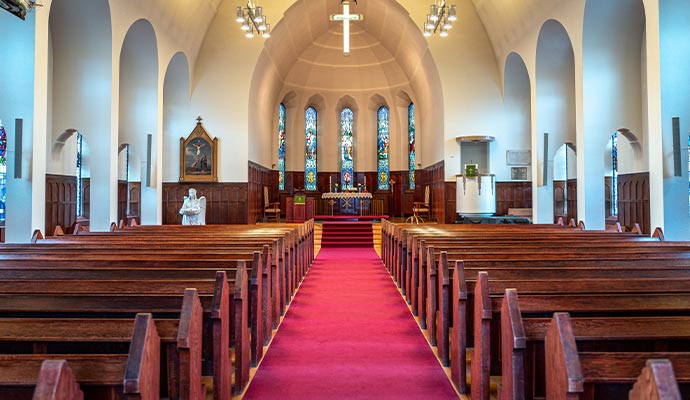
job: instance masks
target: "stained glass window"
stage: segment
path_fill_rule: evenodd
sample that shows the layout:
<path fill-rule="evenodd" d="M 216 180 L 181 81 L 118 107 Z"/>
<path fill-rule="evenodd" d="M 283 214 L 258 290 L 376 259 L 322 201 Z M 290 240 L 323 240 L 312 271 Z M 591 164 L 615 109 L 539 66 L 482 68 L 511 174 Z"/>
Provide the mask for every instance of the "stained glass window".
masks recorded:
<path fill-rule="evenodd" d="M 618 171 L 618 133 L 617 131 L 612 135 L 611 142 L 612 142 L 611 149 L 612 172 L 611 191 L 611 211 L 612 215 L 618 215 L 618 206 L 617 202 L 618 198 L 618 189 L 617 185 Z"/>
<path fill-rule="evenodd" d="M 377 118 L 378 133 L 377 142 L 377 161 L 378 183 L 378 190 L 389 190 L 389 111 L 387 107 L 383 106 L 378 109 Z"/>
<path fill-rule="evenodd" d="M 414 105 L 415 104 L 411 103 L 408 108 L 408 130 L 409 148 L 408 152 L 409 158 L 409 189 L 415 189 L 415 168 L 416 164 L 415 141 L 415 128 L 414 109 Z"/>
<path fill-rule="evenodd" d="M 353 189 L 353 122 L 354 116 L 352 110 L 349 108 L 345 108 L 341 113 L 341 184 L 342 190 Z"/>
<path fill-rule="evenodd" d="M 76 163 L 77 185 L 77 190 L 76 188 L 77 196 L 76 213 L 77 217 L 81 216 L 83 215 L 82 200 L 82 189 L 83 191 L 82 182 L 82 151 L 83 139 L 81 134 L 77 132 L 77 159 Z"/>
<path fill-rule="evenodd" d="M 285 190 L 285 132 L 286 110 L 284 104 L 280 103 L 279 108 L 278 133 L 278 165 L 279 183 L 278 181 L 279 190 Z"/>
<path fill-rule="evenodd" d="M 0 120 L 0 223 L 4 224 L 6 217 L 6 194 L 7 182 L 6 178 L 7 158 L 7 141 L 6 132 Z"/>
<path fill-rule="evenodd" d="M 305 190 L 317 190 L 317 110 L 313 107 L 308 107 L 305 112 Z"/>

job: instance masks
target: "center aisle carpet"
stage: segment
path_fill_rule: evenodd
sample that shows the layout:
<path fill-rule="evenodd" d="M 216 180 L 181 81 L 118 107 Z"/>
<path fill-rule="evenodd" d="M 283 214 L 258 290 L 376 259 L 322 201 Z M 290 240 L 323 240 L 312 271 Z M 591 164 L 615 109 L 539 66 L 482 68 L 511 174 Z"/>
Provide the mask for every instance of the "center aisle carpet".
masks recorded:
<path fill-rule="evenodd" d="M 408 308 L 373 248 L 322 248 L 305 279 L 244 398 L 252 399 L 457 399 L 458 397 L 418 327 Z"/>

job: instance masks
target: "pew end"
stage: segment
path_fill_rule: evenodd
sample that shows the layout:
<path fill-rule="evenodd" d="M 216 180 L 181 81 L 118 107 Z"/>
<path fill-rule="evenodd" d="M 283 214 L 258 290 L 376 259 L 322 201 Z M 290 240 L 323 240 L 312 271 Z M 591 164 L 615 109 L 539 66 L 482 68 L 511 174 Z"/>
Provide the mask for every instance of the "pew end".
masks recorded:
<path fill-rule="evenodd" d="M 214 360 L 213 383 L 214 400 L 226 399 L 231 397 L 232 393 L 231 382 L 229 378 L 232 373 L 232 364 L 229 351 L 230 345 L 230 299 L 229 286 L 227 280 L 227 276 L 225 271 L 217 271 L 213 299 L 211 309 L 211 315 L 213 330 L 213 356 Z"/>
<path fill-rule="evenodd" d="M 524 398 L 525 388 L 525 358 L 527 340 L 522 321 L 521 312 L 519 307 L 518 294 L 517 289 L 506 289 L 501 308 L 501 335 L 502 387 L 500 400 L 508 400 L 512 399 L 521 400 Z"/>
<path fill-rule="evenodd" d="M 661 241 L 665 241 L 664 233 L 662 228 L 660 227 L 656 227 L 652 235 L 652 238 L 658 238 L 660 242 Z"/>
<path fill-rule="evenodd" d="M 202 335 L 203 311 L 199 297 L 196 289 L 185 289 L 178 331 L 177 342 L 178 353 L 180 368 L 179 393 L 181 398 L 186 398 L 196 400 L 201 400 L 206 397 L 201 384 L 202 354 Z"/>
<path fill-rule="evenodd" d="M 136 316 L 134 328 L 125 370 L 125 374 L 123 382 L 123 392 L 127 398 L 146 400 L 158 400 L 160 396 L 160 339 L 155 326 L 151 313 L 141 313 Z"/>
<path fill-rule="evenodd" d="M 30 242 L 33 243 L 37 243 L 38 240 L 43 240 L 44 238 L 44 237 L 40 229 L 37 229 L 33 231 Z"/>
<path fill-rule="evenodd" d="M 33 396 L 33 400 L 83 400 L 84 396 L 76 379 L 66 360 L 47 360 L 42 363 L 36 387 Z"/>
<path fill-rule="evenodd" d="M 545 340 L 545 347 L 546 365 L 550 366 L 546 370 L 546 397 L 550 399 L 559 399 L 572 400 L 579 399 L 584 390 L 584 380 L 570 318 L 568 313 L 554 313 Z"/>
<path fill-rule="evenodd" d="M 646 364 L 634 385 L 629 394 L 629 400 L 680 400 L 681 396 L 674 372 L 672 364 L 668 359 L 659 359 L 657 360 L 647 360 Z"/>

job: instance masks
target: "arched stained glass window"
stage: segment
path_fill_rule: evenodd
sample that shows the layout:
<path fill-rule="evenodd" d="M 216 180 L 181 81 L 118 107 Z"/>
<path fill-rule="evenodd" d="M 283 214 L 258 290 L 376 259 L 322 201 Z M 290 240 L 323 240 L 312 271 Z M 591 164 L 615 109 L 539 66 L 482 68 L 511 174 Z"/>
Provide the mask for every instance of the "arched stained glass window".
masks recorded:
<path fill-rule="evenodd" d="M 6 177 L 7 159 L 7 141 L 6 132 L 0 120 L 0 223 L 4 223 L 6 219 L 6 195 L 7 181 Z"/>
<path fill-rule="evenodd" d="M 82 161 L 83 139 L 82 134 L 77 132 L 76 140 L 77 140 L 76 146 L 77 150 L 76 159 L 76 170 L 77 180 L 76 178 L 77 186 L 76 191 L 77 197 L 76 212 L 76 216 L 78 217 L 83 215 L 83 201 L 82 194 L 83 190 L 82 181 Z"/>
<path fill-rule="evenodd" d="M 611 192 L 611 211 L 612 215 L 618 215 L 618 189 L 617 185 L 618 179 L 618 133 L 617 131 L 612 134 L 611 140 L 612 143 L 611 148 L 612 173 Z"/>
<path fill-rule="evenodd" d="M 378 190 L 389 190 L 389 111 L 387 107 L 383 106 L 379 108 L 377 115 L 377 129 L 378 133 L 377 140 L 377 161 L 378 183 Z"/>
<path fill-rule="evenodd" d="M 279 108 L 278 133 L 278 165 L 279 183 L 278 181 L 279 190 L 285 190 L 285 133 L 286 111 L 284 104 L 280 103 Z"/>
<path fill-rule="evenodd" d="M 317 190 L 317 110 L 313 107 L 308 107 L 305 112 L 305 190 Z"/>
<path fill-rule="evenodd" d="M 344 108 L 341 114 L 341 184 L 342 190 L 352 189 L 353 185 L 353 121 L 354 117 L 353 112 L 350 108 Z"/>
<path fill-rule="evenodd" d="M 415 189 L 415 168 L 416 164 L 415 145 L 415 128 L 414 109 L 414 105 L 415 104 L 411 103 L 408 108 L 408 132 L 409 148 L 408 152 L 409 160 L 409 189 Z"/>

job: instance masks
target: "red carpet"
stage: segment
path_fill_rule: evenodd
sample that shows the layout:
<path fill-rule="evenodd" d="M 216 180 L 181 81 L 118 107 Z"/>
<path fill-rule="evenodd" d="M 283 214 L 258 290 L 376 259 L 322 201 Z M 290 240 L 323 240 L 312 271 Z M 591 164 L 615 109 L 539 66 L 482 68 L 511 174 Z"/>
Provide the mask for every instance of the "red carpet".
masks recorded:
<path fill-rule="evenodd" d="M 452 399 L 458 398 L 381 261 L 372 248 L 322 248 L 294 300 L 272 344 L 246 394 L 245 399 Z"/>

